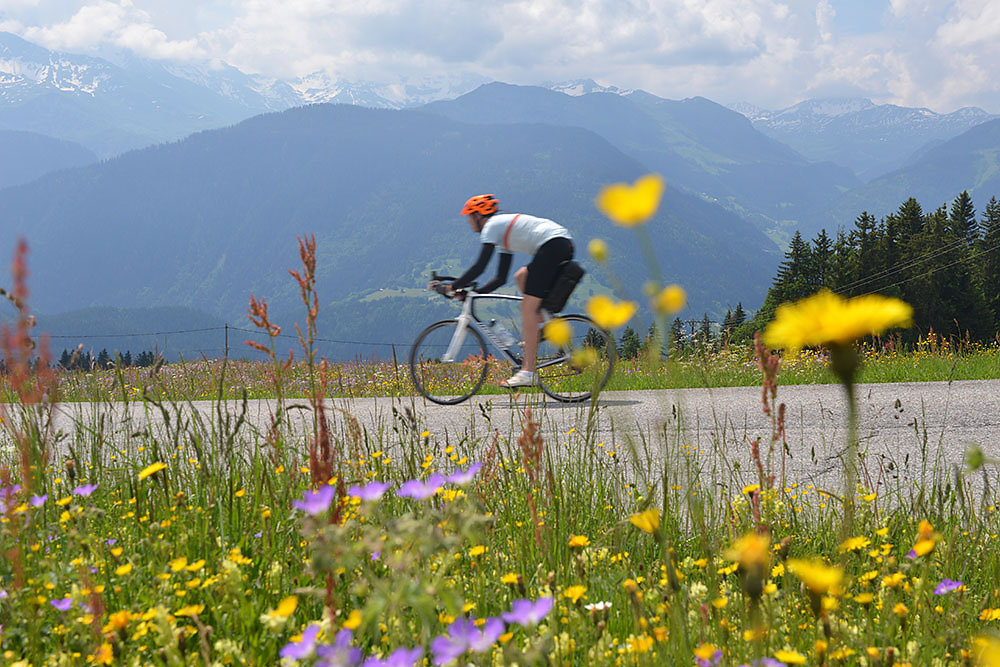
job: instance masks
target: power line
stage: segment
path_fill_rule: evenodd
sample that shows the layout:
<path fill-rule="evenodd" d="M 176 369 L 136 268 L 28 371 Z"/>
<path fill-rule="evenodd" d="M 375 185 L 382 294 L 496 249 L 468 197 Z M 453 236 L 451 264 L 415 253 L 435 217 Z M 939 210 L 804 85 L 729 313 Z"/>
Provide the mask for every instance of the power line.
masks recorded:
<path fill-rule="evenodd" d="M 908 262 L 885 269 L 879 272 L 851 282 L 839 288 L 837 292 L 842 294 L 853 289 L 870 283 L 882 278 L 886 278 L 928 260 L 951 251 L 967 243 L 966 239 L 960 239 L 939 248 L 932 252 L 908 261 Z"/>
<path fill-rule="evenodd" d="M 50 339 L 98 339 L 115 338 L 136 337 L 149 336 L 170 335 L 214 331 L 222 331 L 225 327 L 213 327 L 207 328 L 141 333 L 117 334 L 74 335 L 49 335 Z"/>
<path fill-rule="evenodd" d="M 881 290 L 885 290 L 911 281 L 919 278 L 928 276 L 936 272 L 976 258 L 999 248 L 1000 248 L 1000 243 L 991 247 L 972 254 L 950 263 L 930 270 L 924 273 L 913 276 L 879 288 L 878 290 L 874 290 L 866 293 L 860 296 L 865 296 L 873 294 Z"/>

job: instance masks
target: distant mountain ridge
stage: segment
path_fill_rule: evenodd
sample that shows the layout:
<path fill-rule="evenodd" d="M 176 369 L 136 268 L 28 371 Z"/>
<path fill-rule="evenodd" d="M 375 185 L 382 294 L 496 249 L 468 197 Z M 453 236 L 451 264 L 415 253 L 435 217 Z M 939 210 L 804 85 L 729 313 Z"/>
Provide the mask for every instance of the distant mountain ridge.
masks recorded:
<path fill-rule="evenodd" d="M 782 110 L 767 110 L 747 103 L 733 104 L 731 108 L 746 116 L 758 130 L 790 146 L 811 159 L 826 160 L 852 168 L 864 180 L 869 180 L 899 167 L 929 143 L 947 140 L 977 125 L 997 117 L 977 107 L 965 107 L 948 114 L 940 114 L 925 108 L 910 108 L 887 104 L 878 105 L 866 98 L 827 98 L 807 100 Z"/>
<path fill-rule="evenodd" d="M 0 188 L 27 183 L 51 172 L 90 164 L 99 160 L 94 153 L 75 143 L 29 132 L 0 130 Z"/>
<path fill-rule="evenodd" d="M 231 127 L 198 133 L 178 142 L 140 150 L 94 165 L 61 172 L 0 192 L 0 256 L 10 256 L 13 240 L 26 234 L 31 251 L 33 305 L 37 311 L 51 313 L 106 304 L 124 308 L 184 305 L 232 322 L 244 320 L 249 294 L 267 298 L 277 319 L 285 324 L 301 310 L 296 287 L 286 271 L 297 266 L 295 236 L 314 231 L 318 244 L 319 288 L 325 335 L 336 339 L 382 341 L 389 330 L 406 340 L 446 305 L 420 291 L 431 269 L 459 271 L 473 262 L 478 242 L 456 210 L 471 192 L 498 192 L 504 209 L 530 212 L 564 222 L 574 235 L 590 281 L 581 294 L 600 287 L 601 273 L 582 250 L 592 237 L 606 238 L 612 249 L 611 265 L 628 285 L 642 285 L 646 273 L 635 261 L 635 236 L 603 219 L 592 203 L 601 185 L 620 179 L 633 180 L 649 169 L 592 132 L 578 128 L 531 124 L 471 125 L 424 112 L 376 110 L 344 105 L 314 105 L 258 116 Z M 672 188 L 665 195 L 666 204 L 648 229 L 669 281 L 685 283 L 693 307 L 713 313 L 724 312 L 729 300 L 753 303 L 761 299 L 779 255 L 774 244 L 745 221 L 717 206 Z M 410 289 L 411 296 L 360 302 L 383 287 Z"/>

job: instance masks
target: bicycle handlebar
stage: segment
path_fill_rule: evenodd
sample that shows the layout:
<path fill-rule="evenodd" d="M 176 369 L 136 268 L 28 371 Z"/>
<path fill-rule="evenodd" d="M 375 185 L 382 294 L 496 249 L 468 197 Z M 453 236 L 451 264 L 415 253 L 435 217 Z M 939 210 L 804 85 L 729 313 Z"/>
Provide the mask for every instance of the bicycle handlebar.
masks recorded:
<path fill-rule="evenodd" d="M 432 271 L 431 275 L 432 281 L 436 282 L 443 281 L 453 281 L 457 279 L 455 277 L 438 275 L 436 271 Z M 453 295 L 449 294 L 445 284 L 437 284 L 432 289 L 443 296 L 449 298 L 453 298 Z M 478 286 L 477 282 L 472 282 L 466 289 L 456 291 L 456 295 L 460 294 L 463 295 L 470 291 L 475 291 Z"/>

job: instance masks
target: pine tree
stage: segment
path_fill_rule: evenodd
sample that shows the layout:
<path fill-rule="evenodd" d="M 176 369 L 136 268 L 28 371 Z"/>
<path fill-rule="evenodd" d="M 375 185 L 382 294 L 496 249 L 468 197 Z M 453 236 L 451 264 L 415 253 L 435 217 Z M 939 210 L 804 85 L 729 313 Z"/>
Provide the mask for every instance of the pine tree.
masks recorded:
<path fill-rule="evenodd" d="M 595 328 L 589 328 L 584 340 L 584 345 L 600 350 L 604 348 L 605 339 Z M 144 362 L 144 353 L 139 355 L 140 362 L 137 364 L 141 366 L 147 365 Z"/>
<path fill-rule="evenodd" d="M 968 191 L 963 191 L 952 203 L 949 219 L 950 232 L 958 239 L 965 239 L 967 247 L 971 247 L 978 238 L 978 227 L 975 208 Z"/>
<path fill-rule="evenodd" d="M 639 354 L 641 342 L 635 330 L 630 325 L 623 332 L 619 346 L 619 357 L 623 359 L 635 359 Z"/>
<path fill-rule="evenodd" d="M 732 326 L 734 329 L 742 325 L 746 320 L 746 313 L 744 310 L 741 302 L 738 302 L 736 308 L 733 313 L 732 318 Z"/>
<path fill-rule="evenodd" d="M 994 196 L 987 205 L 982 222 L 983 234 L 980 246 L 980 279 L 981 289 L 992 317 L 992 332 L 994 336 L 1000 329 L 1000 202 Z"/>
<path fill-rule="evenodd" d="M 62 369 L 68 370 L 71 364 L 72 356 L 65 348 L 60 356 L 59 365 Z"/>
<path fill-rule="evenodd" d="M 706 312 L 704 314 L 700 324 L 698 335 L 700 341 L 707 344 L 711 341 L 711 322 Z"/>
<path fill-rule="evenodd" d="M 683 328 L 683 324 L 680 318 L 675 317 L 671 324 L 670 331 L 670 340 L 674 351 L 680 351 L 683 347 L 684 337 Z"/>
<path fill-rule="evenodd" d="M 102 369 L 106 369 L 110 367 L 111 363 L 109 355 L 106 348 L 101 350 L 97 357 L 96 362 L 98 368 Z"/>
<path fill-rule="evenodd" d="M 131 367 L 133 364 L 132 356 L 130 351 L 126 351 L 122 359 L 122 365 L 125 367 Z"/>
<path fill-rule="evenodd" d="M 823 287 L 830 288 L 832 279 L 834 254 L 832 242 L 824 227 L 813 241 L 813 246 L 811 255 L 812 260 L 808 277 L 808 282 L 810 286 L 810 291 L 814 292 Z"/>

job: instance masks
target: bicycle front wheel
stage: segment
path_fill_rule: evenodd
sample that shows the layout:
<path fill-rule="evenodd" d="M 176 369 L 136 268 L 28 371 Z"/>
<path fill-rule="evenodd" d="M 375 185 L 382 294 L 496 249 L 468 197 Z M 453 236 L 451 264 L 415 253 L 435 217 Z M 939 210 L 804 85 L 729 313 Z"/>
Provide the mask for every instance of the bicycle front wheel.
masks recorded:
<path fill-rule="evenodd" d="M 488 363 L 485 343 L 480 333 L 470 326 L 459 332 L 457 319 L 441 321 L 431 325 L 419 334 L 412 348 L 409 362 L 411 377 L 418 392 L 433 402 L 445 405 L 453 405 L 466 400 L 479 390 L 488 375 Z M 443 360 L 450 346 L 454 354 L 447 360 Z M 460 340 L 456 341 L 456 334 L 460 334 Z"/>
<path fill-rule="evenodd" d="M 610 379 L 616 355 L 615 343 L 610 334 L 599 327 L 588 317 L 581 315 L 567 315 L 559 317 L 570 326 L 571 336 L 567 346 L 556 345 L 545 339 L 544 333 L 540 333 L 537 365 L 539 384 L 547 395 L 560 402 L 579 402 L 589 399 L 594 391 L 602 389 Z"/>

